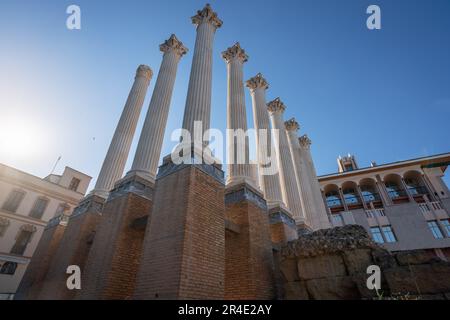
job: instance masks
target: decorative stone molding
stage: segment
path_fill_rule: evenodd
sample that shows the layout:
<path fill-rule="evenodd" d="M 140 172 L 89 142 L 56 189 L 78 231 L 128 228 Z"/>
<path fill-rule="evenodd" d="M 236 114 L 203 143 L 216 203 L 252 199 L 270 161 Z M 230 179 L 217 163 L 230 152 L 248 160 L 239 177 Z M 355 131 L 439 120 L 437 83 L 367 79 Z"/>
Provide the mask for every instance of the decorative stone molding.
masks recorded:
<path fill-rule="evenodd" d="M 298 131 L 300 129 L 300 125 L 299 124 L 295 119 L 296 118 L 293 118 L 285 122 L 285 127 L 287 131 Z"/>
<path fill-rule="evenodd" d="M 153 198 L 154 184 L 151 182 L 136 175 L 129 178 L 126 178 L 116 184 L 116 186 L 112 189 L 110 193 L 107 201 L 109 202 L 128 193 L 132 193 L 140 196 L 147 199 L 152 200 Z"/>
<path fill-rule="evenodd" d="M 153 71 L 152 70 L 149 66 L 145 65 L 140 65 L 137 69 L 136 73 L 136 77 L 143 77 L 150 81 L 153 75 Z"/>
<path fill-rule="evenodd" d="M 172 51 L 176 53 L 179 58 L 180 58 L 188 52 L 188 48 L 184 46 L 182 42 L 178 40 L 176 36 L 172 34 L 169 39 L 164 42 L 164 43 L 160 45 L 160 51 L 164 52 L 164 53 Z"/>
<path fill-rule="evenodd" d="M 238 203 L 244 201 L 252 202 L 253 203 L 260 208 L 265 211 L 267 210 L 267 206 L 266 201 L 260 193 L 253 190 L 252 188 L 245 184 L 242 184 L 230 192 L 226 193 L 225 198 L 225 204 L 231 204 Z"/>
<path fill-rule="evenodd" d="M 249 57 L 248 56 L 245 52 L 245 50 L 241 48 L 241 47 L 238 41 L 237 43 L 227 49 L 226 51 L 222 52 L 222 56 L 224 60 L 228 63 L 235 59 L 239 60 L 242 64 L 243 63 L 247 62 Z"/>
<path fill-rule="evenodd" d="M 87 212 L 93 213 L 101 215 L 102 213 L 103 208 L 105 200 L 104 198 L 94 195 L 89 195 L 89 196 L 82 200 L 78 206 L 74 209 L 72 214 L 69 219 L 72 219 L 83 214 Z"/>
<path fill-rule="evenodd" d="M 251 78 L 250 79 L 246 81 L 246 85 L 251 91 L 255 90 L 259 88 L 265 90 L 269 89 L 269 85 L 265 78 L 263 77 L 261 73 L 258 73 L 255 77 Z"/>
<path fill-rule="evenodd" d="M 6 231 L 6 230 L 10 224 L 10 220 L 6 218 L 0 217 L 0 237 L 3 236 Z"/>
<path fill-rule="evenodd" d="M 218 17 L 216 12 L 213 11 L 210 5 L 211 4 L 206 4 L 206 5 L 202 10 L 198 10 L 196 15 L 191 18 L 193 24 L 197 26 L 198 26 L 203 23 L 210 23 L 217 29 L 221 27 L 223 23 Z"/>
<path fill-rule="evenodd" d="M 276 99 L 272 101 L 267 104 L 268 111 L 271 113 L 282 113 L 285 111 L 286 107 L 282 101 L 281 102 L 280 98 L 276 98 Z"/>
<path fill-rule="evenodd" d="M 269 215 L 269 223 L 272 224 L 282 223 L 287 225 L 293 228 L 296 228 L 296 221 L 291 217 L 287 214 L 281 210 L 280 211 L 272 212 Z"/>
<path fill-rule="evenodd" d="M 309 149 L 312 143 L 308 136 L 306 134 L 300 137 L 299 138 L 299 142 L 302 147 L 306 149 Z"/>
<path fill-rule="evenodd" d="M 26 231 L 32 233 L 36 232 L 37 230 L 36 226 L 29 224 L 24 224 L 26 225 L 22 225 L 20 229 L 22 231 Z"/>

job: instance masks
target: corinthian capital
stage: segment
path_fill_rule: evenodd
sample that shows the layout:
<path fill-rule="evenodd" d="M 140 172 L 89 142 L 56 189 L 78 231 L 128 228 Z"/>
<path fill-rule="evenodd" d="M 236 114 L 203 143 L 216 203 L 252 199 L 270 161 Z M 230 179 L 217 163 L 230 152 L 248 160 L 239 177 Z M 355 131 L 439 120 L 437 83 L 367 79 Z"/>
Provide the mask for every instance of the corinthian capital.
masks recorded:
<path fill-rule="evenodd" d="M 281 102 L 280 98 L 276 98 L 276 99 L 272 101 L 267 104 L 268 110 L 271 113 L 282 113 L 285 111 L 286 107 L 282 101 Z"/>
<path fill-rule="evenodd" d="M 140 65 L 137 70 L 136 73 L 136 77 L 143 77 L 147 79 L 147 80 L 151 80 L 152 76 L 153 76 L 153 72 L 149 66 L 145 65 Z"/>
<path fill-rule="evenodd" d="M 176 36 L 173 33 L 170 38 L 160 45 L 160 50 L 165 53 L 171 51 L 175 52 L 180 58 L 188 52 L 188 49 L 184 46 L 182 42 L 178 40 Z"/>
<path fill-rule="evenodd" d="M 306 149 L 309 149 L 311 145 L 312 142 L 311 141 L 307 135 L 306 134 L 300 137 L 299 138 L 299 142 L 302 147 Z"/>
<path fill-rule="evenodd" d="M 198 10 L 196 15 L 191 18 L 193 24 L 198 26 L 203 23 L 206 22 L 206 23 L 210 23 L 217 29 L 221 27 L 223 23 L 218 17 L 216 12 L 213 11 L 210 5 L 211 4 L 206 4 L 206 5 L 202 10 Z"/>
<path fill-rule="evenodd" d="M 269 85 L 265 78 L 264 79 L 261 73 L 258 73 L 256 76 L 246 81 L 246 86 L 252 91 L 257 89 L 260 88 L 264 90 L 268 89 L 269 87 Z"/>
<path fill-rule="evenodd" d="M 248 56 L 245 52 L 241 47 L 238 41 L 237 43 L 227 49 L 226 51 L 222 52 L 222 56 L 224 60 L 228 63 L 230 63 L 232 59 L 237 59 L 242 63 L 244 63 L 248 61 Z"/>
<path fill-rule="evenodd" d="M 299 124 L 295 119 L 296 118 L 293 118 L 285 122 L 285 127 L 287 131 L 298 131 L 300 129 L 300 125 Z"/>

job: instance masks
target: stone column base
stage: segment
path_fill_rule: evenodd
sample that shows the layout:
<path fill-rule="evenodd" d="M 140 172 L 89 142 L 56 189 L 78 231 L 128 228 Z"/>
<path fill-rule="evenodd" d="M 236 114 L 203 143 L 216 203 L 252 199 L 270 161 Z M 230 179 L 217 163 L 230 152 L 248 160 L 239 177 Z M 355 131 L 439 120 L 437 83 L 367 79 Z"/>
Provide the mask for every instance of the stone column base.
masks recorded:
<path fill-rule="evenodd" d="M 68 225 L 54 258 L 51 266 L 45 278 L 43 287 L 38 298 L 45 300 L 64 300 L 73 298 L 75 292 L 67 289 L 66 283 L 68 276 L 66 273 L 68 265 L 77 265 L 83 270 L 101 215 L 105 199 L 94 195 L 91 195 L 81 201 L 79 205 L 75 208 L 69 219 Z"/>
<path fill-rule="evenodd" d="M 137 175 L 130 175 L 119 181 L 111 192 L 103 210 L 103 215 L 98 227 L 94 243 L 90 251 L 82 277 L 82 288 L 76 295 L 75 299 L 94 299 L 119 300 L 130 299 L 134 290 L 136 277 L 140 261 L 146 225 L 151 216 L 154 187 L 153 183 Z"/>
<path fill-rule="evenodd" d="M 44 231 L 30 263 L 15 295 L 15 300 L 33 300 L 37 299 L 42 289 L 43 283 L 57 250 L 60 244 L 66 228 L 68 219 L 67 215 L 61 215 L 50 220 Z"/>
<path fill-rule="evenodd" d="M 273 249 L 270 234 L 268 212 L 266 203 L 261 192 L 244 182 L 244 183 L 227 187 L 225 191 L 225 200 L 227 225 L 232 224 L 236 228 L 227 228 L 225 246 L 226 250 L 225 281 L 225 299 L 234 300 L 267 300 L 275 298 Z"/>
<path fill-rule="evenodd" d="M 225 214 L 223 172 L 219 165 L 192 164 L 175 165 L 171 162 L 170 157 L 166 157 L 157 178 L 152 219 L 146 230 L 142 260 L 138 276 L 134 299 L 224 299 L 225 245 Z"/>

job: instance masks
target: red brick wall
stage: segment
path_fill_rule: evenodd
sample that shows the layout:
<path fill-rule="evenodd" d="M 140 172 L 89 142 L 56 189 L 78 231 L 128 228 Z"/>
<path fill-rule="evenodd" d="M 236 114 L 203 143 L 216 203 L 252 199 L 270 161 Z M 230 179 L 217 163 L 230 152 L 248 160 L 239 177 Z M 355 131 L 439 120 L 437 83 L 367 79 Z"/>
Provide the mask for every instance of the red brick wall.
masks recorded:
<path fill-rule="evenodd" d="M 148 226 L 146 231 L 143 256 L 139 274 L 134 299 L 224 299 L 224 275 L 225 265 L 224 188 L 223 184 L 194 166 L 188 166 L 157 181 L 151 222 Z"/>
<path fill-rule="evenodd" d="M 131 193 L 126 194 L 107 202 L 104 207 L 102 220 L 99 225 L 93 246 L 89 254 L 85 269 L 82 273 L 82 288 L 77 294 L 76 299 L 129 299 L 133 294 L 137 272 L 140 261 L 145 230 L 133 228 L 131 225 L 135 219 L 150 215 L 152 204 L 151 200 Z"/>
<path fill-rule="evenodd" d="M 53 260 L 50 268 L 45 279 L 43 287 L 38 299 L 54 299 L 63 300 L 73 298 L 75 291 L 71 291 L 67 289 L 66 283 L 68 276 L 66 272 L 68 265 L 77 265 L 83 270 L 95 233 L 99 221 L 101 217 L 98 213 L 88 211 L 80 215 L 76 216 L 70 218 L 69 223 Z"/>
<path fill-rule="evenodd" d="M 45 229 L 29 265 L 18 289 L 15 299 L 18 300 L 36 300 L 42 288 L 44 278 L 46 276 L 57 249 L 60 244 L 62 238 L 66 227 L 59 224 L 51 228 Z"/>
<path fill-rule="evenodd" d="M 243 201 L 226 206 L 226 218 L 240 227 L 240 233 L 234 233 L 227 230 L 226 235 L 226 256 L 225 291 L 225 299 L 237 300 L 250 299 L 274 299 L 274 284 L 272 243 L 270 237 L 268 213 L 264 210 L 248 200 Z"/>

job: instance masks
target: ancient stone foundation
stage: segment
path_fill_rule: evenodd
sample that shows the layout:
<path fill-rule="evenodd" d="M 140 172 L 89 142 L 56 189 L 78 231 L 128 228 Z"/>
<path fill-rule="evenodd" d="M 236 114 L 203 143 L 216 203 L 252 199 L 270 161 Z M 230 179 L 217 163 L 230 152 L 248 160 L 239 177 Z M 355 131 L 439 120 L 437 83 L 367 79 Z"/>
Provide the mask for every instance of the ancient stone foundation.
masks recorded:
<path fill-rule="evenodd" d="M 137 176 L 131 176 L 120 181 L 112 191 L 105 205 L 94 243 L 88 257 L 82 278 L 83 288 L 76 294 L 76 299 L 130 299 L 134 291 L 136 278 L 141 256 L 146 224 L 150 218 L 151 214 L 154 184 Z"/>
<path fill-rule="evenodd" d="M 314 300 L 331 299 L 335 300 L 352 299 L 377 299 L 381 296 L 386 299 L 450 299 L 450 263 L 446 262 L 426 251 L 411 251 L 392 254 L 376 245 L 370 238 L 363 227 L 357 226 L 344 227 L 318 231 L 308 235 L 304 235 L 282 247 L 279 256 L 279 264 L 283 281 L 282 298 L 294 300 Z M 371 265 L 377 265 L 381 268 L 382 278 L 381 289 L 378 293 L 368 290 L 366 283 L 368 276 L 367 267 Z"/>
<path fill-rule="evenodd" d="M 144 243 L 143 253 L 134 299 L 224 299 L 225 247 L 225 214 L 223 172 L 220 168 L 214 165 L 176 165 L 171 162 L 170 157 L 166 158 L 160 170 L 156 185 L 151 223 L 147 227 Z"/>

